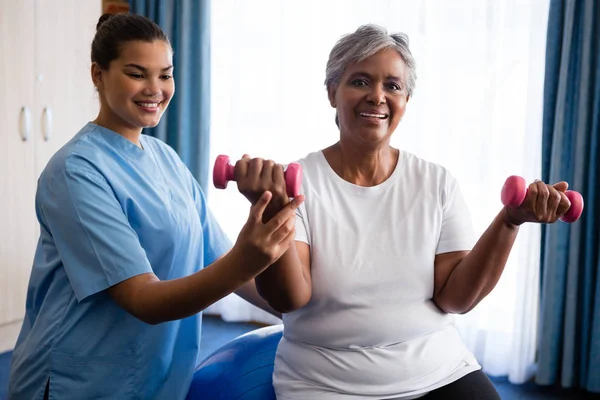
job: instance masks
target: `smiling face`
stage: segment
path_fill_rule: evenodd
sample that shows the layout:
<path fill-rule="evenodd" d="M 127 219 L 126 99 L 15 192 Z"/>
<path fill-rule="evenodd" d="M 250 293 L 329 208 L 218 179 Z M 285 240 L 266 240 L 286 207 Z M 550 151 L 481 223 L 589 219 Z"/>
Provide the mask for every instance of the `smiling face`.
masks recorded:
<path fill-rule="evenodd" d="M 403 117 L 408 99 L 406 87 L 408 72 L 405 64 L 398 52 L 393 49 L 384 49 L 360 62 L 348 66 L 341 77 L 339 84 L 328 88 L 330 104 L 337 109 L 341 137 L 364 144 L 370 145 L 387 142 Z"/>
<path fill-rule="evenodd" d="M 105 70 L 94 64 L 92 68 L 92 76 L 100 95 L 101 109 L 98 120 L 105 126 L 121 134 L 138 133 L 145 127 L 153 127 L 158 124 L 174 93 L 175 88 L 172 76 L 172 51 L 169 44 L 161 40 L 157 40 L 150 42 L 136 41 L 126 42 L 121 46 L 119 57 L 110 62 L 109 68 Z"/>

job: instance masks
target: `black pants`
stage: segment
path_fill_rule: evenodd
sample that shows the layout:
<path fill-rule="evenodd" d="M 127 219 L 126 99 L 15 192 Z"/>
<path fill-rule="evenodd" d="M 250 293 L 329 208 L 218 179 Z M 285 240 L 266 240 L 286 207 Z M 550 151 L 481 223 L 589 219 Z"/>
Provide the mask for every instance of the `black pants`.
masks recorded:
<path fill-rule="evenodd" d="M 468 374 L 454 382 L 433 391 L 420 399 L 425 400 L 497 400 L 501 399 L 494 386 L 487 376 L 480 370 Z"/>
<path fill-rule="evenodd" d="M 49 381 L 48 379 L 47 384 L 45 390 L 44 396 L 43 400 L 49 400 Z"/>

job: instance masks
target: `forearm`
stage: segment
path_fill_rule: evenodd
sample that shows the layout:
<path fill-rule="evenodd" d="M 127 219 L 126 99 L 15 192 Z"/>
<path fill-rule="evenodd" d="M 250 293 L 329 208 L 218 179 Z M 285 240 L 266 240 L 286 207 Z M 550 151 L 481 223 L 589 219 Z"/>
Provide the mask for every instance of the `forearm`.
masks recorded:
<path fill-rule="evenodd" d="M 230 294 L 249 280 L 253 278 L 252 274 L 239 267 L 243 263 L 243 258 L 233 251 L 209 266 L 192 275 L 177 279 L 161 281 L 157 280 L 142 286 L 135 294 L 135 314 L 141 319 L 149 323 L 154 324 L 185 318 L 200 312 L 217 301 Z"/>
<path fill-rule="evenodd" d="M 296 248 L 293 244 L 285 254 L 275 263 L 258 275 L 255 279 L 258 292 L 269 304 L 274 309 L 282 313 L 290 312 L 300 308 L 307 304 L 311 296 L 311 288 L 309 280 L 304 275 L 303 269 Z"/>
<path fill-rule="evenodd" d="M 435 295 L 434 300 L 441 309 L 449 313 L 466 313 L 472 309 L 493 290 L 501 276 L 518 233 L 519 227 L 508 222 L 506 218 L 506 209 L 504 208 L 496 217 L 492 223 L 477 242 L 469 254 L 456 265 L 443 288 Z"/>
<path fill-rule="evenodd" d="M 235 294 L 242 298 L 251 304 L 273 315 L 278 318 L 282 319 L 282 314 L 271 307 L 266 300 L 263 299 L 259 294 L 257 290 L 255 280 L 250 280 L 245 284 L 241 287 L 236 290 Z"/>

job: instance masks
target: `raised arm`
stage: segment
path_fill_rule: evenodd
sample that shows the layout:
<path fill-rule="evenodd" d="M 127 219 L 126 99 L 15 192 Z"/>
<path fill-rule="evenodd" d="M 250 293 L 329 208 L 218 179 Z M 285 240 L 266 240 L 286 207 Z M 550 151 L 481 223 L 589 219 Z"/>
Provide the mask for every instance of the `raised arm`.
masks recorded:
<path fill-rule="evenodd" d="M 295 245 L 290 246 L 289 250 L 280 257 L 275 263 L 258 275 L 255 279 L 259 294 L 276 310 L 282 313 L 287 313 L 301 308 L 307 304 L 311 297 L 311 291 L 310 250 L 308 244 L 296 240 Z"/>
<path fill-rule="evenodd" d="M 255 279 L 257 289 L 262 298 L 266 300 L 271 307 L 281 313 L 287 313 L 300 308 L 307 304 L 311 296 L 310 251 L 308 244 L 296 240 L 295 246 L 291 246 L 275 263 L 258 275 Z M 263 191 L 270 190 L 274 195 L 264 214 L 264 221 L 268 221 L 272 217 L 290 201 L 287 194 L 283 166 L 275 163 L 271 160 L 265 160 L 258 158 L 252 159 L 245 154 L 236 164 L 234 173 L 239 191 L 253 204 Z"/>
<path fill-rule="evenodd" d="M 465 313 L 471 310 L 492 291 L 501 276 L 518 233 L 520 225 L 526 222 L 554 223 L 567 212 L 571 204 L 564 192 L 568 189 L 565 181 L 552 186 L 539 181 L 529 185 L 528 195 L 522 205 L 517 208 L 504 207 L 478 241 L 470 252 L 463 251 L 441 254 L 435 257 L 434 295 L 433 299 L 440 309 L 448 313 Z"/>

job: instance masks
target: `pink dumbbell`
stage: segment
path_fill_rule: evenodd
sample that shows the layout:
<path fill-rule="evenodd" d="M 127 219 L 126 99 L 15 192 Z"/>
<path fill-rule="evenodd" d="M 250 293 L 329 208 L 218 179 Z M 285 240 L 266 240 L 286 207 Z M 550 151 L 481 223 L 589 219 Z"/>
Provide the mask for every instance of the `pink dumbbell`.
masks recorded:
<path fill-rule="evenodd" d="M 501 196 L 501 200 L 504 205 L 513 208 L 519 207 L 523 202 L 527 194 L 528 188 L 525 180 L 521 177 L 513 175 L 508 178 L 507 179 L 502 189 Z M 570 207 L 564 216 L 560 218 L 563 222 L 570 223 L 574 222 L 579 218 L 583 211 L 584 203 L 582 195 L 575 191 L 568 190 L 565 193 L 571 203 Z"/>
<path fill-rule="evenodd" d="M 229 157 L 225 155 L 219 155 L 216 159 L 213 171 L 213 181 L 216 188 L 223 189 L 227 188 L 228 181 L 234 180 L 234 166 L 229 163 Z M 302 179 L 302 169 L 299 163 L 290 163 L 284 173 L 287 195 L 292 198 L 296 197 L 300 194 L 300 190 Z"/>

